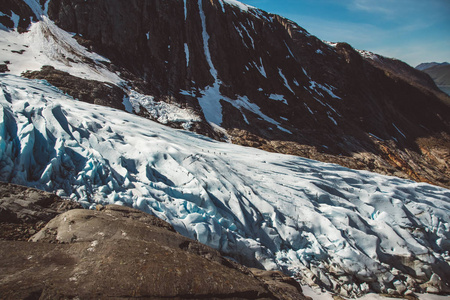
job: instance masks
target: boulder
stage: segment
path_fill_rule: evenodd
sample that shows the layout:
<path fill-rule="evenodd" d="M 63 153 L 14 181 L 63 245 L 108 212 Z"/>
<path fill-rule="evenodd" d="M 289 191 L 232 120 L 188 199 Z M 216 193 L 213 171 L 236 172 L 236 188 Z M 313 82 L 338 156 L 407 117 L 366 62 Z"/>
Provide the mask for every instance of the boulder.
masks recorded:
<path fill-rule="evenodd" d="M 26 240 L 42 228 L 46 223 L 59 214 L 68 210 L 75 208 L 83 208 L 79 203 L 62 199 L 54 194 L 49 193 L 39 190 L 12 184 L 0 182 L 0 240 Z"/>
<path fill-rule="evenodd" d="M 34 222 L 38 220 L 44 223 L 54 216 L 40 231 L 30 238 L 30 242 L 14 240 L 0 240 L 0 293 L 3 299 L 62 299 L 71 298 L 90 299 L 109 298 L 128 299 L 132 298 L 151 299 L 159 298 L 194 299 L 307 299 L 301 292 L 299 284 L 293 279 L 279 272 L 271 272 L 249 269 L 223 257 L 218 251 L 176 233 L 172 226 L 164 221 L 153 216 L 131 208 L 114 205 L 100 206 L 98 210 L 73 209 L 58 215 L 58 209 L 70 207 L 70 203 L 44 192 L 11 185 L 1 185 L 0 190 L 5 200 L 1 201 L 2 216 L 6 216 L 9 222 Z"/>

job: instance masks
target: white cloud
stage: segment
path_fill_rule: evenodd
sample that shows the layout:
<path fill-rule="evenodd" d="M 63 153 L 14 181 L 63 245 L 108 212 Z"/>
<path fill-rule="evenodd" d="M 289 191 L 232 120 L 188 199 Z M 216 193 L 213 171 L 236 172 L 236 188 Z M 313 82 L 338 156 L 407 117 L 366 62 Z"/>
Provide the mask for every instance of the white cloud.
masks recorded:
<path fill-rule="evenodd" d="M 389 0 L 380 0 L 376 1 L 370 0 L 353 0 L 348 6 L 349 9 L 354 10 L 358 10 L 365 11 L 371 13 L 380 13 L 384 15 L 390 16 L 395 12 L 390 8 L 392 7 L 392 3 L 385 3 L 388 2 L 393 2 Z"/>

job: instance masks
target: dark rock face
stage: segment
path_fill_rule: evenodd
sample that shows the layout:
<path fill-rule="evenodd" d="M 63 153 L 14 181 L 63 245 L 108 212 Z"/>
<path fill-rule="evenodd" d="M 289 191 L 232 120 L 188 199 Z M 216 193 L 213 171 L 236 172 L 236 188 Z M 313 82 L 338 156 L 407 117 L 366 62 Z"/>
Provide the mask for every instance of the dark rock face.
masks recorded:
<path fill-rule="evenodd" d="M 4 73 L 9 71 L 7 64 L 0 64 L 0 73 Z"/>
<path fill-rule="evenodd" d="M 235 143 L 255 146 L 271 151 L 300 155 L 347 166 L 449 186 L 450 181 L 448 165 L 436 162 L 444 158 L 440 155 L 435 159 L 435 153 L 449 154 L 440 144 L 448 143 L 450 109 L 431 93 L 422 90 L 404 79 L 411 76 L 411 68 L 403 68 L 402 76 L 389 76 L 385 70 L 365 59 L 347 44 L 339 44 L 334 48 L 323 43 L 289 20 L 257 10 L 250 9 L 246 12 L 234 6 L 220 4 L 217 0 L 201 1 L 201 10 L 198 1 L 187 1 L 186 18 L 182 1 L 108 1 L 89 2 L 65 0 L 50 2 L 49 15 L 61 28 L 81 34 L 89 42 L 91 49 L 109 58 L 116 64 L 145 81 L 144 88 L 155 96 L 172 98 L 200 110 L 195 98 L 206 87 L 213 84 L 215 79 L 207 61 L 201 17 L 204 12 L 211 62 L 220 81 L 220 93 L 233 101 L 222 101 L 223 125 L 234 138 Z M 235 101 L 244 96 L 259 107 L 261 112 L 279 125 L 261 120 L 261 116 L 245 107 L 238 107 Z M 273 94 L 284 96 L 285 102 L 269 99 Z M 244 137 L 251 135 L 262 142 L 256 144 Z M 179 94 L 179 90 L 192 91 L 194 97 Z M 431 85 L 427 77 L 420 80 Z M 292 135 L 278 128 L 288 129 Z"/>
<path fill-rule="evenodd" d="M 4 13 L 5 15 L 0 16 L 0 23 L 7 28 L 13 28 L 15 24 L 12 20 L 13 14 L 15 14 L 21 18 L 18 18 L 17 30 L 21 33 L 27 31 L 28 27 L 30 26 L 31 22 L 38 20 L 37 16 L 33 13 L 32 9 L 23 1 L 9 0 L 3 0 L 0 4 L 0 11 Z"/>
<path fill-rule="evenodd" d="M 370 59 L 367 59 L 372 65 L 384 71 L 387 76 L 405 81 L 411 85 L 416 87 L 425 93 L 433 95 L 446 105 L 450 107 L 450 96 L 445 94 L 440 90 L 440 86 L 450 85 L 450 65 L 440 65 L 427 70 L 434 70 L 442 68 L 441 70 L 447 69 L 447 77 L 448 83 L 446 84 L 441 80 L 445 78 L 440 76 L 446 74 L 438 71 L 438 74 L 415 68 L 413 68 L 404 62 L 394 59 L 385 57 L 371 53 L 370 55 Z"/>
<path fill-rule="evenodd" d="M 57 70 L 53 67 L 49 66 L 45 66 L 39 71 L 29 71 L 24 73 L 23 76 L 30 79 L 39 79 L 48 81 L 52 85 L 56 87 L 76 99 L 86 102 L 94 104 L 106 106 L 118 109 L 124 110 L 123 99 L 125 95 L 123 91 L 118 87 L 113 85 L 109 85 L 105 83 L 92 80 L 87 80 L 72 76 L 65 72 Z"/>
<path fill-rule="evenodd" d="M 94 211 L 74 209 L 59 215 L 54 218 L 27 242 L 18 239 L 0 240 L 0 293 L 3 299 L 62 299 L 78 297 L 82 299 L 101 298 L 111 298 L 128 299 L 132 298 L 153 299 L 157 298 L 190 299 L 308 299 L 301 294 L 301 289 L 298 283 L 278 272 L 251 271 L 240 265 L 222 257 L 219 252 L 176 233 L 171 225 L 155 217 L 131 208 L 110 205 Z M 1 185 L 2 221 L 6 211 L 24 221 L 37 220 L 48 220 L 49 216 L 71 207 L 67 202 L 61 207 L 62 200 L 55 196 L 35 190 L 11 185 Z M 267 282 L 266 277 L 274 278 L 271 282 Z M 60 210 L 52 210 L 55 205 Z"/>
<path fill-rule="evenodd" d="M 179 0 L 126 1 L 116 0 L 105 1 L 63 0 L 48 2 L 48 15 L 60 27 L 75 34 L 79 43 L 111 60 L 110 68 L 119 72 L 133 88 L 155 97 L 156 101 L 177 102 L 204 115 L 198 99 L 203 97 L 207 88 L 215 86 L 214 106 L 222 113 L 221 126 L 227 130 L 234 143 L 336 163 L 353 168 L 364 169 L 444 186 L 450 187 L 450 168 L 448 164 L 450 137 L 450 100 L 436 88 L 430 78 L 401 62 L 380 57 L 376 60 L 363 57 L 348 44 L 342 43 L 331 46 L 322 42 L 291 21 L 253 8 L 246 11 L 218 0 L 183 1 Z M 191 129 L 216 138 L 221 138 L 210 128 L 206 114 L 204 122 L 197 124 Z M 8 12 L 10 5 L 1 10 Z M 103 104 L 111 105 L 109 100 Z"/>

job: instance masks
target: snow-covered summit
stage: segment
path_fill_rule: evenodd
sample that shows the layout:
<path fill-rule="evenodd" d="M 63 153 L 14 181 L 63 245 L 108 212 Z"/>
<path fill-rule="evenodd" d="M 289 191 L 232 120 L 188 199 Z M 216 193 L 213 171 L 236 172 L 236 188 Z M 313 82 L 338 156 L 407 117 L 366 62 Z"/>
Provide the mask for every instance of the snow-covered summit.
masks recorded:
<path fill-rule="evenodd" d="M 35 186 L 81 202 L 84 206 L 91 207 L 98 203 L 115 203 L 133 206 L 167 220 L 181 233 L 222 251 L 248 264 L 273 269 L 281 268 L 299 276 L 306 283 L 319 285 L 347 295 L 357 295 L 370 289 L 384 292 L 400 284 L 410 288 L 429 279 L 434 272 L 443 280 L 449 275 L 450 191 L 443 188 L 341 167 L 298 157 L 269 153 L 259 150 L 221 143 L 187 131 L 172 129 L 128 113 L 73 100 L 45 82 L 32 81 L 11 75 L 0 75 L 0 180 Z"/>
<path fill-rule="evenodd" d="M 243 3 L 239 1 L 235 0 L 219 0 L 219 2 L 223 5 L 225 3 L 229 5 L 232 5 L 237 7 L 244 11 L 248 11 L 249 7 L 250 8 L 254 9 L 254 7 Z"/>

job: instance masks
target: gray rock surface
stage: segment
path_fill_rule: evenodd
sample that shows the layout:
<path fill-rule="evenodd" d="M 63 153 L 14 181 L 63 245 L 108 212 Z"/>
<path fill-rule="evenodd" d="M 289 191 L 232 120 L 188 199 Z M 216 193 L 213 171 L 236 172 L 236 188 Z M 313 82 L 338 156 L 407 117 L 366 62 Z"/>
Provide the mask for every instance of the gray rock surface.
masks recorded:
<path fill-rule="evenodd" d="M 42 228 L 46 223 L 59 214 L 68 210 L 76 208 L 83 208 L 80 204 L 72 201 L 64 200 L 53 194 L 39 190 L 12 184 L 0 182 L 0 240 L 26 240 Z"/>
<path fill-rule="evenodd" d="M 27 242 L 14 240 L 0 240 L 0 294 L 2 299 L 98 299 L 109 298 L 128 299 L 132 298 L 151 299 L 169 298 L 174 299 L 305 299 L 297 282 L 279 272 L 269 272 L 257 270 L 250 270 L 221 256 L 218 251 L 182 236 L 174 231 L 171 225 L 153 216 L 131 208 L 113 205 L 99 206 L 97 211 L 78 209 L 74 209 L 58 215 L 58 209 L 69 208 L 69 202 L 64 206 L 59 198 L 50 194 L 27 188 L 2 184 L 0 189 L 2 197 L 0 200 L 3 216 L 5 211 L 9 212 L 9 218 L 18 224 L 16 220 L 47 222 L 52 216 L 57 215 Z"/>

